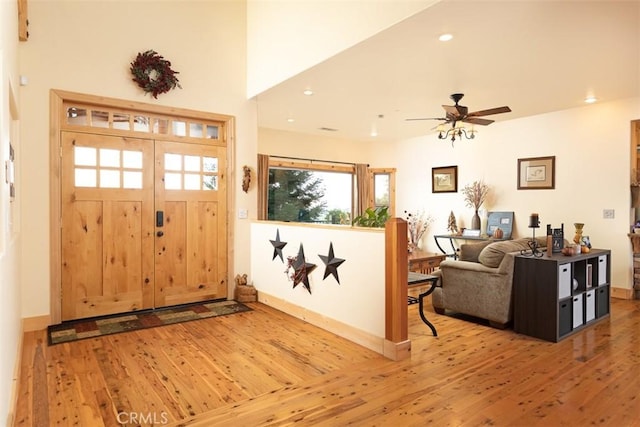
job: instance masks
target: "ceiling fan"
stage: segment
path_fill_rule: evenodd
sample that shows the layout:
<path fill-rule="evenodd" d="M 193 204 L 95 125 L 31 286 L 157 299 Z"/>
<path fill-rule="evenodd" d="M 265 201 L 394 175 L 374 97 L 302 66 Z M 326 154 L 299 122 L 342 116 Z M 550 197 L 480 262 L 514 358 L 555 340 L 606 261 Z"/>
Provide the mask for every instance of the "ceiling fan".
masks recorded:
<path fill-rule="evenodd" d="M 467 139 L 471 139 L 475 137 L 475 131 L 472 129 L 469 137 L 463 127 L 456 127 L 457 122 L 469 123 L 473 125 L 488 125 L 494 122 L 494 120 L 486 119 L 480 117 L 496 114 L 511 112 L 511 109 L 507 106 L 498 107 L 469 113 L 466 106 L 459 105 L 459 101 L 463 98 L 464 94 L 460 93 L 456 93 L 449 96 L 454 101 L 455 105 L 442 105 L 446 113 L 446 117 L 428 118 L 412 118 L 406 119 L 407 121 L 428 120 L 437 120 L 445 122 L 438 126 L 440 140 L 446 138 L 451 134 L 452 142 L 456 140 L 456 136 L 461 137 L 464 135 Z M 452 125 L 443 137 L 444 128 L 443 124 L 450 124 Z"/>
<path fill-rule="evenodd" d="M 494 122 L 494 120 L 479 118 L 482 116 L 511 112 L 511 109 L 507 106 L 500 107 L 468 113 L 468 107 L 459 105 L 459 101 L 465 96 L 461 93 L 456 93 L 449 96 L 456 104 L 452 106 L 446 105 L 442 106 L 446 113 L 446 117 L 434 118 L 412 118 L 406 119 L 407 121 L 418 120 L 437 120 L 444 121 L 445 123 L 454 123 L 459 121 L 479 125 L 488 125 Z"/>

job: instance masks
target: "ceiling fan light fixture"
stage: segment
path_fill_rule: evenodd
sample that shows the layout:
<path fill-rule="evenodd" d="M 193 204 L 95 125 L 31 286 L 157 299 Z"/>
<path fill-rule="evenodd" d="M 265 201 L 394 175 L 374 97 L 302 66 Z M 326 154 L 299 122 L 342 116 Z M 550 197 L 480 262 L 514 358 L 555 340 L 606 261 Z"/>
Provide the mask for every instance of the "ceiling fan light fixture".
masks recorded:
<path fill-rule="evenodd" d="M 444 33 L 446 34 L 441 34 L 438 39 L 440 40 L 438 41 L 446 42 L 452 40 L 453 36 L 453 35 L 449 33 Z"/>

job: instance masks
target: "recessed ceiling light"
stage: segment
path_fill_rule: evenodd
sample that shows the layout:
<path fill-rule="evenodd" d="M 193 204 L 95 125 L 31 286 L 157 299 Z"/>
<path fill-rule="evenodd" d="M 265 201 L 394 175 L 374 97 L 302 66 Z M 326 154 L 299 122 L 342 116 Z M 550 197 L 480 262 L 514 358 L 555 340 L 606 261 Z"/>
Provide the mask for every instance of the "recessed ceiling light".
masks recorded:
<path fill-rule="evenodd" d="M 291 118 L 289 118 L 288 117 L 287 122 L 291 123 L 295 122 L 295 119 Z"/>
<path fill-rule="evenodd" d="M 589 104 L 594 103 L 598 100 L 597 99 L 595 96 L 587 96 L 589 97 L 585 98 L 584 102 Z"/>
<path fill-rule="evenodd" d="M 447 33 L 439 36 L 439 40 L 444 42 L 449 41 L 453 38 L 453 35 L 448 33 Z"/>
<path fill-rule="evenodd" d="M 303 94 L 307 96 L 309 96 L 313 95 L 314 92 L 311 89 L 307 89 L 303 91 Z"/>

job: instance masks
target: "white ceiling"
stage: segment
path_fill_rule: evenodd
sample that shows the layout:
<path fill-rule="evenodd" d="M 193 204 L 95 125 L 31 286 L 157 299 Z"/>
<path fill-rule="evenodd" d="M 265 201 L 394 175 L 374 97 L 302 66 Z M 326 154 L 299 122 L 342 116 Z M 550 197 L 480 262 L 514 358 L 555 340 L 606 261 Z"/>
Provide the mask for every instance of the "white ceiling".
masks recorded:
<path fill-rule="evenodd" d="M 498 126 L 501 121 L 582 106 L 587 95 L 595 95 L 600 102 L 640 96 L 640 0 L 595 2 L 589 1 L 449 1 L 445 0 L 257 96 L 259 126 L 305 133 L 366 141 L 389 141 L 414 137 L 432 132 L 438 121 L 405 121 L 409 117 L 444 117 L 443 105 L 453 105 L 448 95 L 458 92 L 466 94 L 460 104 L 468 106 L 469 112 L 507 105 L 513 112 L 485 117 L 497 121 L 490 126 Z M 454 34 L 453 40 L 441 43 L 437 37 L 444 32 Z M 301 94 L 306 87 L 315 91 L 311 97 Z M 376 138 L 369 136 L 374 126 L 379 134 Z M 337 129 L 333 133 L 320 128 Z"/>

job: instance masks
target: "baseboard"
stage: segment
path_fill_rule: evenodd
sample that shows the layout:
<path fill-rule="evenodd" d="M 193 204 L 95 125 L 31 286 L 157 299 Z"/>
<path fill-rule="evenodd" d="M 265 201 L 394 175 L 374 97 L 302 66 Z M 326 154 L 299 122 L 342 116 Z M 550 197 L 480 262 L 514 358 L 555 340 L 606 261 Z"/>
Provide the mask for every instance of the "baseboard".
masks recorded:
<path fill-rule="evenodd" d="M 26 318 L 22 318 L 22 326 L 23 330 L 22 333 L 46 329 L 51 323 L 51 319 L 50 315 L 41 315 L 43 316 L 38 316 Z"/>
<path fill-rule="evenodd" d="M 630 300 L 634 299 L 634 291 L 635 290 L 626 288 L 614 287 L 612 286 L 610 290 L 611 291 L 611 295 L 609 295 L 613 298 L 622 299 L 626 299 Z"/>
<path fill-rule="evenodd" d="M 384 337 L 379 337 L 318 313 L 309 310 L 286 301 L 280 298 L 267 294 L 262 291 L 258 291 L 258 301 L 264 304 L 321 328 L 341 337 L 374 351 L 385 356 L 385 341 Z"/>
<path fill-rule="evenodd" d="M 7 426 L 13 426 L 15 415 L 17 409 L 18 391 L 21 376 L 22 360 L 24 340 L 24 320 L 21 324 L 21 329 L 19 332 L 19 337 L 17 345 L 17 354 L 16 354 L 14 370 L 11 387 L 7 419 Z"/>

